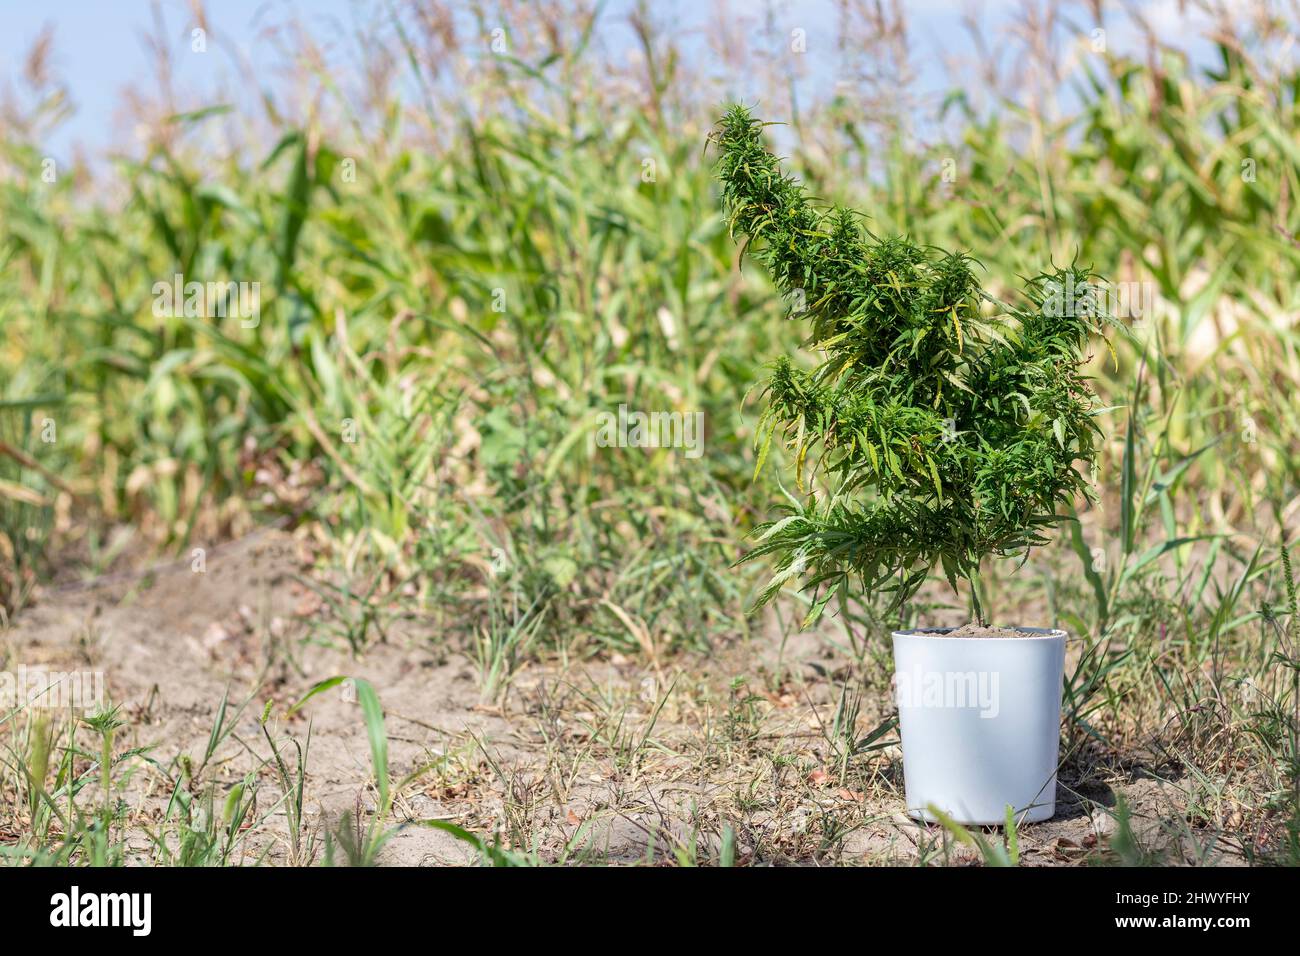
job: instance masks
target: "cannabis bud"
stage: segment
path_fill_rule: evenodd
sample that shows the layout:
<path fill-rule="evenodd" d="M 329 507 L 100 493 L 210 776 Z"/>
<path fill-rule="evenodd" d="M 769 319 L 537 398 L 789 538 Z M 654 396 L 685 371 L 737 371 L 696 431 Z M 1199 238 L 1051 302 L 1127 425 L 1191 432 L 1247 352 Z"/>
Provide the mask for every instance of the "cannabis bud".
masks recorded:
<path fill-rule="evenodd" d="M 761 142 L 762 124 L 743 106 L 732 106 L 710 134 L 721 155 L 716 168 L 731 233 L 764 268 L 810 331 L 806 346 L 820 354 L 821 363 L 810 369 L 783 357 L 774 361 L 764 392 L 767 402 L 757 433 L 757 470 L 762 468 L 777 433 L 793 453 L 798 496 L 789 495 L 788 515 L 758 528 L 758 544 L 743 560 L 775 555 L 778 568 L 758 601 L 765 604 L 793 577 L 815 595 L 809 622 L 855 578 L 866 591 L 891 592 L 894 606 L 912 595 L 937 565 L 955 589 L 958 577 L 970 582 L 979 623 L 985 623 L 977 583 L 984 556 L 1026 556 L 1029 548 L 1046 543 L 1045 531 L 1065 518 L 1076 496 L 1091 494 L 1078 462 L 1090 467 L 1097 453 L 1094 397 L 1082 366 L 1089 335 L 1108 320 L 1089 291 L 1096 283 L 1087 269 L 1055 269 L 1027 281 L 1021 305 L 999 302 L 982 289 L 967 255 L 917 245 L 904 236 L 877 237 L 864 227 L 860 214 L 842 207 L 817 208 Z M 1068 287 L 1087 308 L 1065 308 L 1055 290 Z"/>

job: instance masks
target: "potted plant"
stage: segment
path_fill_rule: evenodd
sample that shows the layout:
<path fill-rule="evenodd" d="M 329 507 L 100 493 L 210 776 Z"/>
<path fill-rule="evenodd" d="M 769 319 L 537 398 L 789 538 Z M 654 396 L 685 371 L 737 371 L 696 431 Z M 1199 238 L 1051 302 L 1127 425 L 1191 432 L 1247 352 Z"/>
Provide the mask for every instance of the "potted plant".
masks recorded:
<path fill-rule="evenodd" d="M 761 263 L 810 333 L 806 344 L 822 361 L 810 369 L 778 357 L 765 386 L 767 404 L 757 430 L 757 474 L 777 436 L 792 450 L 795 487 L 784 517 L 758 527 L 757 545 L 743 560 L 773 556 L 776 571 L 759 598 L 760 606 L 796 578 L 812 598 L 806 625 L 817 619 L 831 598 L 849 599 L 853 588 L 888 596 L 891 614 L 938 569 L 957 592 L 959 580 L 967 583 L 974 621 L 961 628 L 896 631 L 893 637 L 907 807 L 914 818 L 929 819 L 931 805 L 967 824 L 1001 824 L 1009 808 L 1027 821 L 1053 816 L 1066 634 L 1051 628 L 989 627 L 979 566 L 989 556 L 1024 557 L 1091 487 L 1079 466 L 1094 466 L 1098 434 L 1092 390 L 1082 370 L 1089 336 L 1101 322 L 1096 286 L 1085 269 L 1057 269 L 1027 281 L 1021 306 L 997 301 L 983 290 L 966 255 L 921 246 L 902 236 L 874 236 L 851 209 L 815 207 L 762 142 L 762 124 L 742 106 L 733 106 L 710 134 L 720 153 L 717 170 L 731 233 Z"/>

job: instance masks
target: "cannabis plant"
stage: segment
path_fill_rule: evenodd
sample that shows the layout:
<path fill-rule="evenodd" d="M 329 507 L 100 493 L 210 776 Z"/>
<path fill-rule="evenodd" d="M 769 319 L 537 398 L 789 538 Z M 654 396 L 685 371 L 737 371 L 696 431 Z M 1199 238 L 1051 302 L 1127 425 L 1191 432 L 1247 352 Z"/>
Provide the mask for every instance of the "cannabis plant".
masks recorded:
<path fill-rule="evenodd" d="M 1025 556 L 1081 494 L 1091 495 L 1089 479 L 1080 467 L 1094 464 L 1098 434 L 1092 391 L 1082 369 L 1089 336 L 1103 321 L 1097 284 L 1086 269 L 1055 269 L 1026 281 L 1023 304 L 998 302 L 981 288 L 969 256 L 918 245 L 905 237 L 873 235 L 853 209 L 816 207 L 762 143 L 762 125 L 745 107 L 733 106 L 710 135 L 720 153 L 717 171 L 732 235 L 766 269 L 795 317 L 808 323 L 808 346 L 822 361 L 811 369 L 782 356 L 772 365 L 765 389 L 767 404 L 758 428 L 757 474 L 777 433 L 792 451 L 796 488 L 785 517 L 759 527 L 757 545 L 744 560 L 774 555 L 777 571 L 761 595 L 761 605 L 796 577 L 813 596 L 810 621 L 854 580 L 869 592 L 891 593 L 893 606 L 911 596 L 937 566 L 956 590 L 958 578 L 970 583 L 976 618 L 986 623 L 977 576 L 984 556 Z"/>

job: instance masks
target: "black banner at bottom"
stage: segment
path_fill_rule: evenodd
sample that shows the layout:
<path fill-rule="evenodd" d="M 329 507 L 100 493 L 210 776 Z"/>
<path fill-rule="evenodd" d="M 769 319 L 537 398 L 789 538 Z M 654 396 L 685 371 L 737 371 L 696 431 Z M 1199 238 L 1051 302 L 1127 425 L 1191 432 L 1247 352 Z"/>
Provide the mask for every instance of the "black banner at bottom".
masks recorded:
<path fill-rule="evenodd" d="M 219 946 L 244 941 L 373 945 L 392 930 L 410 931 L 412 921 L 450 921 L 458 930 L 544 942 L 560 929 L 606 945 L 680 945 L 679 930 L 691 923 L 725 933 L 729 942 L 751 934 L 767 943 L 786 933 L 803 941 L 869 931 L 875 920 L 887 920 L 897 933 L 905 924 L 940 937 L 1011 932 L 1019 939 L 1042 929 L 1059 935 L 1108 930 L 1121 934 L 1218 937 L 1227 943 L 1236 933 L 1283 928 L 1296 893 L 1292 870 L 1235 868 L 1166 870 L 1109 868 L 1017 869 L 751 869 L 746 872 L 679 872 L 666 868 L 508 870 L 476 869 L 211 869 L 205 870 L 0 868 L 0 889 L 11 931 L 50 937 L 111 938 L 117 943 L 194 942 L 208 937 Z"/>

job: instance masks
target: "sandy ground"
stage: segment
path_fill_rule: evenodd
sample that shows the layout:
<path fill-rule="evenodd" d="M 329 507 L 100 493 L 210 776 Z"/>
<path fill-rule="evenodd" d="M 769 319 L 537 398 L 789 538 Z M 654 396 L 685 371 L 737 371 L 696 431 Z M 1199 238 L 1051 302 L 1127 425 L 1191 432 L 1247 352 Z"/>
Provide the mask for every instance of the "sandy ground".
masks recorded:
<path fill-rule="evenodd" d="M 413 621 L 399 622 L 358 658 L 330 643 L 320 603 L 298 577 L 309 573 L 291 536 L 270 530 L 210 552 L 204 574 L 179 567 L 46 593 L 4 636 L 11 665 L 102 670 L 130 725 L 120 746 L 146 747 L 160 766 L 173 766 L 184 753 L 200 760 L 223 695 L 250 703 L 211 763 L 210 779 L 227 788 L 270 755 L 257 721 L 271 699 L 274 733 L 304 739 L 310 722 L 307 804 L 317 831 L 350 809 L 367 818 L 375 809 L 370 752 L 359 706 L 342 687 L 323 692 L 290 717 L 284 713 L 320 680 L 343 674 L 371 681 L 385 709 L 398 831 L 382 852 L 383 863 L 426 866 L 473 860 L 467 846 L 416 821 L 441 818 L 555 862 L 711 859 L 730 827 L 738 862 L 841 863 L 972 862 L 974 852 L 900 815 L 902 783 L 897 747 L 854 758 L 845 769 L 828 738 L 842 686 L 859 684 L 814 633 L 734 643 L 705 656 L 680 656 L 654 664 L 626 659 L 536 664 L 523 668 L 500 706 L 483 705 L 472 660 Z M 1022 862 L 1032 865 L 1069 865 L 1093 855 L 1115 827 L 1107 809 L 1121 793 L 1134 811 L 1135 830 L 1154 847 L 1174 842 L 1174 861 L 1234 862 L 1160 825 L 1182 813 L 1180 787 L 1145 770 L 1141 759 L 1091 752 L 1065 761 L 1055 820 L 1021 828 Z M 141 759 L 128 787 L 139 820 L 157 819 L 167 796 L 163 778 Z M 248 842 L 243 863 L 265 850 L 271 862 L 284 862 L 283 813 L 275 813 Z M 888 714 L 888 687 L 866 687 L 855 733 L 866 734 Z M 130 844 L 143 854 L 149 843 L 143 833 Z"/>

